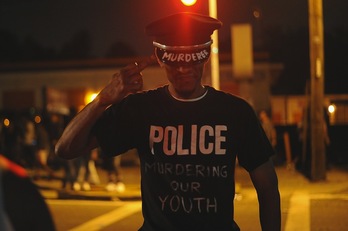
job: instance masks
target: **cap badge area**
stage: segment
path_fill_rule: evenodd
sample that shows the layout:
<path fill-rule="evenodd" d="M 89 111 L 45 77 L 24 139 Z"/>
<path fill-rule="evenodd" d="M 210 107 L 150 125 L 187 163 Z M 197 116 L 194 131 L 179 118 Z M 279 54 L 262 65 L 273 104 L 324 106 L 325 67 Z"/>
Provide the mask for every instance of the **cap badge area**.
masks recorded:
<path fill-rule="evenodd" d="M 156 55 L 161 62 L 171 66 L 186 66 L 195 65 L 206 62 L 210 56 L 210 48 L 211 42 L 204 44 L 192 46 L 166 46 L 154 42 L 155 50 Z"/>

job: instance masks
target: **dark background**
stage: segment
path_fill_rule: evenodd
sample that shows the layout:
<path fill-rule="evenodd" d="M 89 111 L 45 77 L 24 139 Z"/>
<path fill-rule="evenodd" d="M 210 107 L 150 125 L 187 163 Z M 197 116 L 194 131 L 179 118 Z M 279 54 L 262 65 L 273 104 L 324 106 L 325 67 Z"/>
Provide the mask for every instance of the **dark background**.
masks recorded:
<path fill-rule="evenodd" d="M 197 0 L 196 6 L 189 8 L 183 6 L 179 0 L 129 0 L 125 1 L 117 0 L 63 0 L 59 1 L 45 0 L 0 0 L 0 63 L 9 63 L 43 61 L 74 60 L 146 56 L 152 53 L 151 38 L 145 37 L 144 30 L 146 24 L 160 17 L 180 11 L 191 11 L 208 14 L 208 0 Z M 231 53 L 230 25 L 237 23 L 249 23 L 253 24 L 254 44 L 254 51 L 268 54 L 268 61 L 283 63 L 285 68 L 276 85 L 272 87 L 272 94 L 304 94 L 305 83 L 309 76 L 308 19 L 308 0 L 217 0 L 218 10 L 218 17 L 224 24 L 223 28 L 219 30 L 219 43 L 220 53 Z M 325 93 L 329 94 L 348 93 L 348 88 L 345 83 L 348 76 L 347 70 L 348 62 L 346 56 L 348 52 L 348 31 L 345 16 L 348 9 L 348 0 L 323 0 L 325 39 Z M 258 12 L 261 16 L 256 18 L 253 12 Z"/>

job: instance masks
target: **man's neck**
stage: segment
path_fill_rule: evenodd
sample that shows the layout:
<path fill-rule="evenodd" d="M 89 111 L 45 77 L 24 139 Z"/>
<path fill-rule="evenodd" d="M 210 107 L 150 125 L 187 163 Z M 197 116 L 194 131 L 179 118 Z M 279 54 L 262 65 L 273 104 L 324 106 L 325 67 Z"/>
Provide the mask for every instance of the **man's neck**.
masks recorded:
<path fill-rule="evenodd" d="M 174 89 L 173 86 L 169 85 L 168 88 L 169 93 L 175 98 L 179 100 L 193 100 L 201 97 L 206 94 L 207 90 L 204 86 L 200 86 L 193 91 L 191 92 L 179 92 Z"/>

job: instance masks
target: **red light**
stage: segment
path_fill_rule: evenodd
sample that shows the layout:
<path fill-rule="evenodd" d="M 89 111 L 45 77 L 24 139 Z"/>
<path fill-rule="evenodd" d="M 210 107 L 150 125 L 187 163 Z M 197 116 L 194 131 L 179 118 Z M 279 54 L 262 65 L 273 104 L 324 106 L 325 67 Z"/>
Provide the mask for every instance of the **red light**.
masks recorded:
<path fill-rule="evenodd" d="M 181 0 L 182 3 L 187 6 L 191 6 L 195 4 L 196 2 L 196 0 Z"/>

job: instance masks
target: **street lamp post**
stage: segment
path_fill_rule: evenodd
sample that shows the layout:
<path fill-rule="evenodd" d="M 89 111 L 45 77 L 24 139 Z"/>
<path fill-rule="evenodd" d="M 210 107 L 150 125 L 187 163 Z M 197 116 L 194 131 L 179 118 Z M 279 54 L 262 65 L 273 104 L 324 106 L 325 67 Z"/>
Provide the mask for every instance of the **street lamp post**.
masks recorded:
<path fill-rule="evenodd" d="M 324 89 L 324 72 L 323 29 L 322 0 L 308 0 L 309 6 L 309 28 L 310 60 L 311 89 L 310 96 L 310 135 L 311 159 L 311 167 L 310 174 L 311 179 L 315 181 L 320 180 L 324 180 L 326 177 L 326 163 L 324 135 L 324 113 L 323 109 Z"/>
<path fill-rule="evenodd" d="M 215 30 L 212 35 L 213 45 L 212 43 L 211 50 L 211 54 L 210 58 L 211 64 L 211 84 L 214 88 L 218 90 L 220 89 L 219 70 L 219 58 L 218 54 L 219 50 L 218 45 L 218 32 Z M 209 2 L 209 16 L 215 18 L 217 18 L 217 0 L 208 0 Z M 182 3 L 187 6 L 191 6 L 195 4 L 197 0 L 181 0 Z"/>
<path fill-rule="evenodd" d="M 215 30 L 212 35 L 213 43 L 211 49 L 211 77 L 212 85 L 215 89 L 219 90 L 220 88 L 219 67 L 219 55 L 218 38 L 218 34 L 217 30 Z M 209 0 L 209 15 L 214 18 L 217 18 L 217 1 L 215 0 Z"/>

